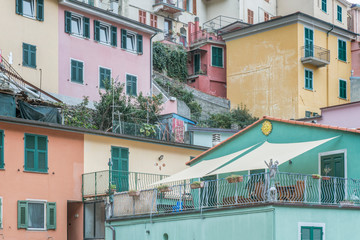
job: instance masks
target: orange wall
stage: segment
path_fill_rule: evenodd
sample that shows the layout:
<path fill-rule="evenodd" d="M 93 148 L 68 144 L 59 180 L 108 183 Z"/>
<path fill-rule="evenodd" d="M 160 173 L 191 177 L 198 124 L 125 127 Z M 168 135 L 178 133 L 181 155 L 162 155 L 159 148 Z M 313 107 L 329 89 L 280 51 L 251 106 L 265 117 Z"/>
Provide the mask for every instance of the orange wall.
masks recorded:
<path fill-rule="evenodd" d="M 67 240 L 67 200 L 82 201 L 81 189 L 82 185 L 81 177 L 84 167 L 83 165 L 84 153 L 83 135 L 61 131 L 13 124 L 0 123 L 0 129 L 4 131 L 4 154 L 5 170 L 0 170 L 0 195 L 3 199 L 3 229 L 0 229 L 0 239 L 13 240 L 34 240 L 54 239 Z M 57 206 L 57 226 L 56 230 L 41 231 L 30 231 L 23 229 L 17 230 L 17 200 L 33 199 L 46 200 L 50 202 L 56 202 Z M 48 136 L 48 165 L 49 169 L 47 174 L 39 173 L 24 172 L 24 133 L 30 133 Z M 81 230 L 82 228 L 82 207 L 78 211 Z M 78 237 L 73 239 L 82 239 L 82 230 Z"/>

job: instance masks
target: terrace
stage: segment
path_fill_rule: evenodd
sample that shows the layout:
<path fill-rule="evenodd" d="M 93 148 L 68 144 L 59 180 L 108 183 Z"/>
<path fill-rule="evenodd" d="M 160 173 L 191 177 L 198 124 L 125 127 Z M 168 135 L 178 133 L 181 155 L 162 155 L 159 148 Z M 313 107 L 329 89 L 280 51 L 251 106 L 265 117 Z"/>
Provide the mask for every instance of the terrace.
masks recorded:
<path fill-rule="evenodd" d="M 204 181 L 194 187 L 189 180 L 166 185 L 154 185 L 148 184 L 147 187 L 140 188 L 138 192 L 129 191 L 115 192 L 113 196 L 113 217 L 136 216 L 153 216 L 161 214 L 169 214 L 202 211 L 232 207 L 248 207 L 266 203 L 273 204 L 313 206 L 342 207 L 360 208 L 360 180 L 333 177 L 280 172 L 273 176 L 268 173 L 245 175 L 230 179 L 220 179 Z"/>
<path fill-rule="evenodd" d="M 323 67 L 329 64 L 330 62 L 330 50 L 325 49 L 318 46 L 308 45 L 301 47 L 301 60 L 303 64 L 310 64 L 317 67 Z"/>

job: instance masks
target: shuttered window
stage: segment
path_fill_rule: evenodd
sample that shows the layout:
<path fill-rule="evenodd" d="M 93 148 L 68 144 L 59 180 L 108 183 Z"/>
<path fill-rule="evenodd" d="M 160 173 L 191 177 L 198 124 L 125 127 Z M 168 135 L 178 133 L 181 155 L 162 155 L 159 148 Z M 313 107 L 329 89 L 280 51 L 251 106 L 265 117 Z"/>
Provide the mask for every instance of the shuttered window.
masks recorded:
<path fill-rule="evenodd" d="M 112 184 L 116 184 L 116 191 L 120 192 L 125 191 L 127 191 L 129 187 L 129 175 L 128 177 L 129 171 L 128 167 L 129 159 L 129 149 L 127 148 L 116 147 L 112 146 L 111 148 L 112 164 Z"/>
<path fill-rule="evenodd" d="M 110 85 L 111 75 L 111 70 L 109 69 L 104 68 L 100 67 L 99 70 L 99 84 L 100 88 L 104 89 L 107 88 L 105 87 Z"/>
<path fill-rule="evenodd" d="M 36 46 L 24 43 L 23 44 L 23 66 L 31 67 L 32 68 L 36 68 Z"/>
<path fill-rule="evenodd" d="M 30 134 L 25 134 L 25 170 L 27 171 L 42 172 L 47 172 L 48 170 L 48 161 L 47 142 L 47 136 L 36 135 Z"/>
<path fill-rule="evenodd" d="M 111 26 L 111 45 L 115 47 L 117 46 L 117 27 L 113 26 Z"/>
<path fill-rule="evenodd" d="M 345 99 L 347 98 L 347 82 L 344 80 L 339 80 L 339 97 Z"/>
<path fill-rule="evenodd" d="M 65 16 L 64 20 L 65 26 L 65 32 L 67 33 L 86 38 L 90 38 L 90 19 L 86 17 L 67 11 L 65 11 Z"/>
<path fill-rule="evenodd" d="M 223 67 L 223 48 L 212 46 L 212 66 L 221 67 Z"/>
<path fill-rule="evenodd" d="M 83 36 L 86 38 L 90 38 L 90 19 L 86 17 L 83 17 Z"/>
<path fill-rule="evenodd" d="M 82 84 L 83 82 L 83 62 L 82 62 L 75 60 L 72 59 L 71 62 L 71 82 L 79 83 Z"/>
<path fill-rule="evenodd" d="M 157 28 L 157 16 L 153 14 L 150 14 L 150 26 L 153 27 Z"/>
<path fill-rule="evenodd" d="M 326 14 L 327 10 L 327 0 L 322 0 L 321 2 L 321 6 L 322 12 L 323 10 Z"/>
<path fill-rule="evenodd" d="M 137 52 L 138 54 L 142 54 L 143 52 L 143 36 L 139 34 L 133 33 L 135 32 L 130 32 L 125 29 L 121 29 L 121 48 L 132 52 Z"/>
<path fill-rule="evenodd" d="M 313 90 L 313 71 L 305 69 L 305 89 L 312 90 Z"/>
<path fill-rule="evenodd" d="M 16 14 L 26 16 L 31 18 L 35 18 L 40 21 L 44 21 L 44 0 L 15 0 L 16 8 L 15 6 Z M 36 11 L 36 16 L 35 14 Z"/>
<path fill-rule="evenodd" d="M 142 35 L 138 34 L 137 35 L 137 52 L 138 54 L 142 54 L 143 52 L 143 39 Z"/>
<path fill-rule="evenodd" d="M 323 228 L 321 227 L 301 227 L 301 240 L 323 240 Z"/>
<path fill-rule="evenodd" d="M 338 5 L 337 6 L 337 20 L 341 22 L 342 22 L 342 7 Z"/>
<path fill-rule="evenodd" d="M 3 169 L 4 167 L 4 131 L 0 130 L 0 169 Z"/>
<path fill-rule="evenodd" d="M 47 215 L 46 213 L 47 219 L 46 223 L 48 231 L 50 229 L 56 229 L 56 203 L 54 202 L 48 202 L 46 207 L 47 211 Z"/>
<path fill-rule="evenodd" d="M 131 96 L 137 96 L 137 77 L 132 75 L 126 75 L 126 93 Z"/>
<path fill-rule="evenodd" d="M 44 20 L 44 0 L 37 0 L 37 20 L 42 21 Z"/>
<path fill-rule="evenodd" d="M 248 9 L 248 22 L 249 24 L 253 24 L 254 22 L 254 12 L 252 10 Z"/>
<path fill-rule="evenodd" d="M 139 10 L 139 22 L 145 24 L 146 24 L 146 12 L 141 10 Z"/>
<path fill-rule="evenodd" d="M 18 228 L 28 229 L 35 230 L 46 230 L 56 229 L 56 202 L 35 201 L 30 201 L 18 200 Z"/>
<path fill-rule="evenodd" d="M 346 41 L 340 40 L 339 38 L 338 43 L 338 59 L 342 61 L 347 61 L 346 46 Z"/>

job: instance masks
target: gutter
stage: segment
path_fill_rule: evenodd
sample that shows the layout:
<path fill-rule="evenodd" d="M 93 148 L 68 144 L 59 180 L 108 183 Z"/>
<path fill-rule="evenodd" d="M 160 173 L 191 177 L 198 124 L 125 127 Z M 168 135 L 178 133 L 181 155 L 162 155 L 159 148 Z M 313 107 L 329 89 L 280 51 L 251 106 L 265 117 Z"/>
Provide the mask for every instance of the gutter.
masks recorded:
<path fill-rule="evenodd" d="M 106 226 L 112 230 L 112 239 L 115 240 L 116 240 L 116 233 L 114 227 L 110 225 Z"/>

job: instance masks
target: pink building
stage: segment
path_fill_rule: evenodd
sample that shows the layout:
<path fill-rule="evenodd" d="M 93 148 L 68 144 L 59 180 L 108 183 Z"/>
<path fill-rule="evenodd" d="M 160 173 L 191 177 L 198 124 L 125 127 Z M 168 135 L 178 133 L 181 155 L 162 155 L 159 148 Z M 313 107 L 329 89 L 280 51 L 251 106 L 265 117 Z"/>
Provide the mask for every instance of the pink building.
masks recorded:
<path fill-rule="evenodd" d="M 189 76 L 187 84 L 203 92 L 216 96 L 226 98 L 226 48 L 225 43 L 220 36 L 214 33 L 210 33 L 205 30 L 200 29 L 198 18 L 196 18 L 194 23 L 189 23 L 188 27 L 189 43 L 189 51 L 188 56 L 189 60 L 188 71 Z"/>
<path fill-rule="evenodd" d="M 59 79 L 59 94 L 76 98 L 81 98 L 88 95 L 90 100 L 98 100 L 100 91 L 109 83 L 111 78 L 118 82 L 123 83 L 127 94 L 136 96 L 141 92 L 145 95 L 149 95 L 151 91 L 151 39 L 158 31 L 158 29 L 101 9 L 80 2 L 68 0 L 61 0 L 59 6 Z"/>
<path fill-rule="evenodd" d="M 352 77 L 350 78 L 351 82 L 351 101 L 359 101 L 360 99 L 360 38 L 358 35 L 356 39 L 356 40 L 351 42 L 351 46 L 352 68 Z M 350 19 L 348 22 L 349 26 L 349 30 L 354 32 L 358 34 L 360 34 L 360 5 L 358 4 L 353 4 L 350 11 L 349 10 L 350 15 Z"/>

